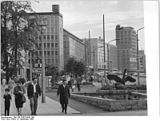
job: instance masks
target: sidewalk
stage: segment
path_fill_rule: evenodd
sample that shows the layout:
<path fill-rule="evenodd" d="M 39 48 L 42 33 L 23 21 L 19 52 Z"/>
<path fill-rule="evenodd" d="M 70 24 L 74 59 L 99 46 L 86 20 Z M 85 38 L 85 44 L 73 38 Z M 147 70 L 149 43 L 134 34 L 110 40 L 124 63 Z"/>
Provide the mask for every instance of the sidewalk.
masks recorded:
<path fill-rule="evenodd" d="M 65 115 L 67 114 L 62 113 L 61 110 L 61 106 L 59 102 L 55 101 L 48 97 L 46 97 L 46 103 L 42 103 L 41 100 L 41 96 L 38 100 L 38 103 L 37 116 L 50 115 Z M 26 103 L 24 103 L 22 111 L 22 115 L 29 115 L 31 114 L 30 109 L 30 103 L 28 98 L 25 99 L 27 99 Z M 16 117 L 17 113 L 14 100 L 14 95 L 12 95 L 12 98 L 10 110 L 10 115 L 13 116 L 15 115 Z M 4 116 L 4 106 L 3 91 L 1 91 L 1 115 Z M 74 114 L 80 114 L 80 112 L 70 107 L 68 107 L 67 113 L 68 113 L 67 115 Z"/>

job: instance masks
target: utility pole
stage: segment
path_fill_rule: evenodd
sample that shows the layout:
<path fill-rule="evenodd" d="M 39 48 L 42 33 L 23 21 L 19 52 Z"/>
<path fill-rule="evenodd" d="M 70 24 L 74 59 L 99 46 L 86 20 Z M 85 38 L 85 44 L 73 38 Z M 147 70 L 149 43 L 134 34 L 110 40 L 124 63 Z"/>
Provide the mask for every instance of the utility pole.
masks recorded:
<path fill-rule="evenodd" d="M 44 49 L 44 44 L 42 39 L 43 37 L 42 38 L 43 32 L 43 27 L 46 27 L 48 25 L 39 25 L 41 28 L 41 37 L 42 51 L 42 103 L 45 103 L 46 102 L 45 93 L 45 86 L 46 88 L 45 84 L 46 86 L 45 81 L 45 62 Z"/>
<path fill-rule="evenodd" d="M 90 29 L 89 32 L 89 44 L 88 48 L 89 46 L 88 51 L 89 55 L 88 53 L 89 56 L 88 63 L 88 69 L 90 64 L 91 66 L 91 47 L 90 34 Z"/>
<path fill-rule="evenodd" d="M 32 81 L 32 50 L 29 51 L 30 63 L 30 81 Z"/>
<path fill-rule="evenodd" d="M 138 36 L 138 32 L 143 29 L 145 28 L 143 27 L 137 30 L 137 77 L 138 85 L 140 85 L 140 73 L 139 70 L 140 72 L 139 67 L 139 45 L 138 40 L 139 42 Z"/>
<path fill-rule="evenodd" d="M 103 15 L 103 39 L 104 53 L 104 75 L 105 81 L 107 84 L 106 79 L 106 58 L 105 45 L 105 24 L 104 20 L 105 22 L 104 17 L 104 13 Z"/>
<path fill-rule="evenodd" d="M 107 61 L 108 71 L 109 74 L 110 70 L 110 62 L 109 55 L 110 57 L 109 52 L 109 43 L 107 43 Z"/>

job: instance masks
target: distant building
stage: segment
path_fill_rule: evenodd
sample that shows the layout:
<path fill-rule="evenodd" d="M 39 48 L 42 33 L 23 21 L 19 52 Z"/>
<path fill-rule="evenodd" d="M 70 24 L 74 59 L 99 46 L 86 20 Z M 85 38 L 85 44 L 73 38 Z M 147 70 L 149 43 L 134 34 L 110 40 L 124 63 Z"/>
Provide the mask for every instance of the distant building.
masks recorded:
<path fill-rule="evenodd" d="M 64 58 L 63 41 L 63 17 L 61 13 L 60 15 L 59 9 L 59 5 L 52 5 L 52 12 L 44 12 L 34 13 L 30 13 L 30 19 L 34 19 L 38 18 L 38 23 L 41 24 L 47 24 L 46 28 L 43 30 L 43 34 L 39 33 L 38 37 L 37 42 L 40 48 L 42 48 L 42 43 L 44 44 L 44 48 L 45 62 L 46 66 L 54 66 L 58 68 L 59 70 L 63 70 L 64 68 Z M 35 54 L 33 54 L 34 60 L 34 62 L 36 58 L 40 58 L 40 62 L 42 62 L 42 50 L 40 49 L 35 52 Z"/>
<path fill-rule="evenodd" d="M 140 69 L 140 72 L 146 73 L 146 59 L 145 55 L 144 50 L 139 50 L 139 63 L 140 67 L 139 65 Z"/>
<path fill-rule="evenodd" d="M 87 48 L 88 48 L 86 53 L 87 53 L 88 62 L 89 66 L 95 69 L 96 70 L 104 70 L 104 64 L 106 64 L 106 70 L 108 70 L 108 64 L 107 66 L 108 62 L 107 64 L 108 59 L 107 61 L 108 57 L 107 59 L 108 54 L 107 47 L 107 42 L 105 46 L 106 50 L 105 48 L 106 54 L 105 52 L 106 56 L 106 63 L 104 63 L 104 48 L 103 39 L 99 37 L 100 38 L 95 38 L 85 39 L 85 41 Z M 109 54 L 110 64 L 109 66 L 111 70 L 116 69 L 117 69 L 117 47 L 114 45 L 109 44 Z"/>
<path fill-rule="evenodd" d="M 65 65 L 70 57 L 74 57 L 75 59 L 80 61 L 85 62 L 85 46 L 83 42 L 84 41 L 80 39 L 66 30 L 64 29 L 63 28 L 63 32 L 64 48 L 64 65 Z"/>
<path fill-rule="evenodd" d="M 137 55 L 137 46 L 136 31 L 135 32 L 134 28 L 130 27 L 120 27 L 120 25 L 117 25 L 116 28 L 116 38 L 117 52 L 118 66 L 118 70 L 123 72 L 125 68 L 129 71 L 136 71 L 137 69 L 137 63 L 136 59 Z"/>

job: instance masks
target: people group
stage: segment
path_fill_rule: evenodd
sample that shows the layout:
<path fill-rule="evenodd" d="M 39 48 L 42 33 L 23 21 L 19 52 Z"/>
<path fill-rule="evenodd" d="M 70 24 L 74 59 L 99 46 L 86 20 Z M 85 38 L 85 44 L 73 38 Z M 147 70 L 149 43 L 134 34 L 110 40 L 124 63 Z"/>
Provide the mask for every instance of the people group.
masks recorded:
<path fill-rule="evenodd" d="M 22 111 L 24 103 L 26 103 L 27 98 L 28 96 L 28 98 L 30 101 L 31 116 L 32 115 L 37 115 L 36 110 L 37 112 L 38 102 L 38 98 L 41 94 L 41 91 L 40 86 L 38 82 L 38 80 L 37 78 L 33 78 L 33 82 L 32 80 L 29 84 L 28 82 L 27 88 L 25 88 L 25 84 L 24 82 L 20 82 L 22 81 L 16 77 L 14 77 L 10 79 L 8 83 L 8 86 L 5 86 L 4 94 L 3 96 L 4 102 L 4 115 L 9 117 L 10 113 L 11 100 L 13 100 L 14 100 L 16 109 L 17 109 L 17 114 L 18 116 L 22 115 Z M 15 97 L 12 99 L 12 94 Z M 26 96 L 26 91 L 27 93 L 27 97 Z M 2 85 L 3 86 L 4 88 L 4 85 Z"/>
<path fill-rule="evenodd" d="M 17 113 L 18 115 L 22 115 L 22 112 L 23 106 L 27 99 L 29 100 L 30 104 L 31 115 L 37 115 L 38 101 L 38 97 L 41 96 L 41 87 L 40 87 L 38 78 L 34 78 L 32 79 L 34 80 L 25 82 L 24 79 L 19 79 L 16 77 L 14 77 L 9 80 L 8 86 L 9 87 L 5 88 L 5 92 L 3 97 L 5 106 L 4 111 L 5 116 L 8 116 L 10 113 L 10 101 L 13 100 L 14 100 L 16 109 L 17 109 Z M 72 93 L 77 86 L 77 91 L 81 91 L 81 86 L 82 82 L 85 82 L 85 78 L 81 76 L 74 76 L 69 74 L 66 76 L 67 75 L 61 77 L 60 80 L 62 82 L 59 86 L 57 90 L 57 95 L 60 99 L 60 103 L 62 110 L 63 113 L 67 114 L 67 107 L 69 102 L 70 92 L 71 89 Z M 14 98 L 12 98 L 12 95 L 14 95 Z M 4 88 L 4 85 L 3 86 Z"/>

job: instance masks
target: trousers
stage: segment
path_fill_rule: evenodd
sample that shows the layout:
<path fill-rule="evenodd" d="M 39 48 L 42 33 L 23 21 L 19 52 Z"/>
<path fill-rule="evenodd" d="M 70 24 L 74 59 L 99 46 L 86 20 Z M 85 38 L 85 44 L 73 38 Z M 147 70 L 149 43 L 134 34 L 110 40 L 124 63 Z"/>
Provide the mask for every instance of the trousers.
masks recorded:
<path fill-rule="evenodd" d="M 30 105 L 31 111 L 31 115 L 36 115 L 36 113 L 38 105 L 38 99 L 36 94 L 34 93 L 32 98 L 30 98 Z"/>

